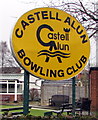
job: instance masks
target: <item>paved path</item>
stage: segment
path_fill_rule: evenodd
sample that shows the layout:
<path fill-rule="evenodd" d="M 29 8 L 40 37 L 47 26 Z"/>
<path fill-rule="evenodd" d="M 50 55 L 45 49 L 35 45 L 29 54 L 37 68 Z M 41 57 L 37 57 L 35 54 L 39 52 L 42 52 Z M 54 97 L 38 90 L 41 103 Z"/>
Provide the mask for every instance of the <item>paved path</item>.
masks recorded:
<path fill-rule="evenodd" d="M 56 109 L 51 109 L 51 107 L 45 106 L 32 106 L 31 104 L 32 108 L 30 109 L 34 109 L 43 110 L 54 111 Z"/>

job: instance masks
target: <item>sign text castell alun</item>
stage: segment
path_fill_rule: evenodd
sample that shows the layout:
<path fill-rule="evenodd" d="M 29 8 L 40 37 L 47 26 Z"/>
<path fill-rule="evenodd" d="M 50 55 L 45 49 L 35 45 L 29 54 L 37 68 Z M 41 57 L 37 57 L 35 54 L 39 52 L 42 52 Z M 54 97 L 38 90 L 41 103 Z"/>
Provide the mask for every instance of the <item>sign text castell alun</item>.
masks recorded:
<path fill-rule="evenodd" d="M 86 65 L 88 61 L 90 52 L 90 42 L 87 34 L 83 26 L 73 17 L 69 14 L 61 10 L 53 8 L 39 8 L 30 11 L 21 16 L 18 20 L 15 26 L 12 34 L 11 43 L 12 50 L 15 57 L 19 64 L 26 70 L 33 75 L 40 78 L 50 80 L 63 80 L 71 78 L 75 76 L 81 72 Z"/>

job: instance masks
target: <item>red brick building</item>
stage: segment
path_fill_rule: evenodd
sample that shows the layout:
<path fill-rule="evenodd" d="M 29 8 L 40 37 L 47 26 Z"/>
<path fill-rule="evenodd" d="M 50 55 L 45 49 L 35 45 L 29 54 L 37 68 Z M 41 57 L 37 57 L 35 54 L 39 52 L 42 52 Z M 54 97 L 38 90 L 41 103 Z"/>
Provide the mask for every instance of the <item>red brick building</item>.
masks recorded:
<path fill-rule="evenodd" d="M 91 67 L 90 70 L 90 98 L 92 101 L 91 106 L 91 110 L 94 111 L 98 112 L 98 67 Z"/>

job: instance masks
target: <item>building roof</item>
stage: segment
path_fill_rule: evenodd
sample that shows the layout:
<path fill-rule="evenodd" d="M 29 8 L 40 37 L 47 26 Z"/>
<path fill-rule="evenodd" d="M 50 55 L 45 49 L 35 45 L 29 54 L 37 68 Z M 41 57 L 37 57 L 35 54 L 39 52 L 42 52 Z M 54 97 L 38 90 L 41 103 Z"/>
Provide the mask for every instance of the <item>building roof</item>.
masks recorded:
<path fill-rule="evenodd" d="M 72 79 L 68 79 L 66 80 L 54 80 L 56 81 L 52 80 L 46 80 L 42 82 L 45 84 L 72 84 Z"/>
<path fill-rule="evenodd" d="M 21 69 L 18 67 L 3 67 L 1 68 L 0 69 L 0 73 L 3 74 L 9 74 L 9 73 L 13 74 L 17 73 L 21 73 Z"/>

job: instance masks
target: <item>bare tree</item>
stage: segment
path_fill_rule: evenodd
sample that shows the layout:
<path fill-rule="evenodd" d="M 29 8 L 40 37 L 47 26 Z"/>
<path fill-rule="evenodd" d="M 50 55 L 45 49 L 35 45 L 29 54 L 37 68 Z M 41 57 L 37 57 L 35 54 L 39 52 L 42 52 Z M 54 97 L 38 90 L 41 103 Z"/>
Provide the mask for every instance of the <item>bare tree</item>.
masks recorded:
<path fill-rule="evenodd" d="M 97 34 L 98 28 L 98 9 L 94 9 L 96 8 L 96 4 L 98 4 L 98 2 L 94 3 L 96 2 L 89 2 L 91 1 L 85 2 L 87 1 L 83 2 L 81 1 L 83 0 L 66 0 L 68 1 L 64 0 L 51 0 L 48 2 L 47 0 L 45 3 L 45 0 L 41 0 L 43 1 L 41 2 L 43 6 L 51 7 L 56 8 L 62 9 L 64 11 L 70 14 L 76 18 L 85 28 L 89 35 L 89 39 L 90 38 L 94 36 L 95 37 L 96 32 Z M 36 1 L 30 0 L 26 2 L 25 0 L 25 2 L 22 0 L 18 0 L 18 2 L 20 2 L 24 4 L 33 4 L 37 6 L 38 6 L 38 4 L 39 2 L 35 0 Z"/>
<path fill-rule="evenodd" d="M 0 45 L 0 67 L 18 67 L 18 65 L 14 59 L 9 49 L 8 48 L 7 43 L 5 42 L 1 42 Z"/>
<path fill-rule="evenodd" d="M 56 1 L 54 4 L 53 0 L 49 3 L 52 4 L 47 6 L 51 7 L 49 6 L 61 9 L 66 12 L 70 14 L 78 20 L 82 25 L 83 26 L 84 26 L 89 36 L 89 38 L 93 38 L 92 37 L 96 39 L 90 39 L 94 44 L 94 40 L 98 40 L 96 38 L 97 36 L 96 35 L 98 32 L 98 8 L 96 8 L 96 6 L 98 3 L 97 1 L 97 3 L 91 2 L 93 3 L 88 2 L 90 3 L 83 3 L 82 0 L 76 0 L 78 1 L 74 0 L 76 1 L 72 0 L 74 1 L 72 2 L 73 1 L 69 2 L 70 0 L 68 2 L 64 0 L 61 0 L 59 4 L 57 5 L 56 6 Z M 85 96 L 88 96 L 89 98 L 90 94 L 90 89 L 89 76 L 88 72 L 84 72 L 86 71 L 84 70 L 81 77 L 81 81 L 83 85 L 85 88 Z M 87 68 L 90 68 L 90 64 L 89 63 Z"/>
<path fill-rule="evenodd" d="M 97 34 L 98 28 L 98 24 L 97 26 L 98 22 L 98 9 L 95 9 L 97 3 L 91 2 L 93 3 L 88 2 L 90 3 L 83 3 L 82 0 L 77 0 L 76 2 L 76 0 L 72 2 L 72 1 L 70 2 L 69 0 L 68 2 L 64 0 L 61 0 L 60 3 L 57 4 L 57 2 L 53 2 L 53 0 L 49 2 L 51 3 L 46 6 L 51 7 L 59 8 L 75 17 L 85 28 L 89 35 L 89 39 L 90 38 L 93 36 L 95 37 L 96 32 Z"/>
<path fill-rule="evenodd" d="M 30 94 L 31 100 L 37 100 L 39 97 L 38 89 L 34 88 L 32 88 L 32 90 L 31 88 L 29 92 Z"/>

